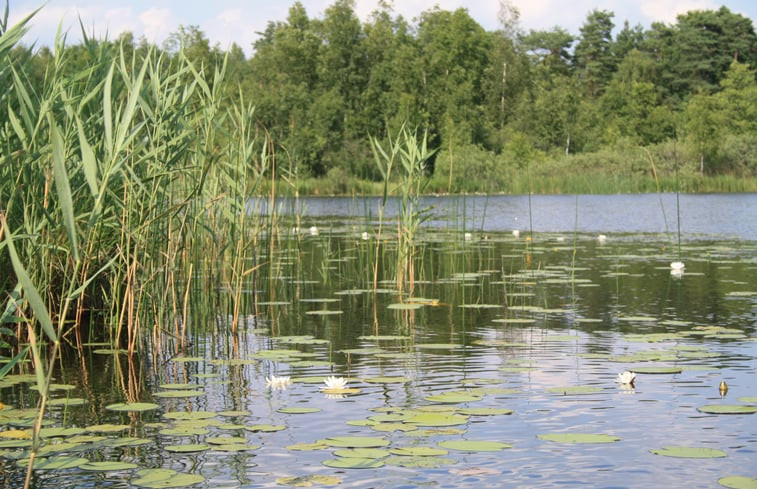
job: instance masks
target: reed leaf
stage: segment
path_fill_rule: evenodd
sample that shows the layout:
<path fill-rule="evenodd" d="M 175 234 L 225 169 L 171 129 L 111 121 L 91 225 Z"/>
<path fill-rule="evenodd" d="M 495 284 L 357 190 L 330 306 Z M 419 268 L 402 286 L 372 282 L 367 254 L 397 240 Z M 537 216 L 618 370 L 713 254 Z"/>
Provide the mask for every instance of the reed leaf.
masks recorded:
<path fill-rule="evenodd" d="M 76 261 L 80 260 L 78 245 L 77 229 L 74 214 L 74 206 L 71 193 L 71 189 L 67 171 L 66 171 L 63 140 L 59 128 L 50 114 L 50 126 L 52 153 L 53 173 L 59 202 L 63 216 L 64 223 L 70 242 L 70 251 Z"/>
<path fill-rule="evenodd" d="M 12 265 L 18 281 L 23 288 L 25 296 L 42 328 L 46 335 L 55 343 L 58 339 L 45 303 L 37 290 L 23 265 L 20 261 L 13 242 L 11 230 L 8 227 L 4 214 L 0 213 L 0 224 L 5 230 L 4 240 L 8 249 Z"/>

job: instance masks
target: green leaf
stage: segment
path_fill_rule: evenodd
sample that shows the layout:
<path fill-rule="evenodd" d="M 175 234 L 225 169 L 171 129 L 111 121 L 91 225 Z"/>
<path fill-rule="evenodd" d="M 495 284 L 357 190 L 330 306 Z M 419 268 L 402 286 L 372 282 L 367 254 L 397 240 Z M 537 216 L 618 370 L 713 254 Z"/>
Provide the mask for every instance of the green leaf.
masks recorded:
<path fill-rule="evenodd" d="M 170 452 L 177 453 L 187 453 L 204 451 L 209 449 L 209 445 L 205 444 L 198 443 L 196 444 L 168 445 L 164 447 L 165 450 Z"/>
<path fill-rule="evenodd" d="M 729 476 L 718 479 L 718 483 L 723 486 L 732 489 L 757 489 L 757 478 L 754 478 L 742 476 Z"/>
<path fill-rule="evenodd" d="M 385 450 L 376 448 L 348 448 L 348 449 L 335 450 L 334 455 L 341 458 L 355 458 L 378 459 L 389 456 L 389 452 Z"/>
<path fill-rule="evenodd" d="M 726 452 L 716 449 L 701 447 L 671 446 L 667 446 L 657 449 L 651 449 L 650 452 L 657 455 L 682 458 L 721 458 L 727 456 Z"/>
<path fill-rule="evenodd" d="M 336 437 L 331 437 L 320 441 L 332 447 L 355 448 L 370 448 L 381 447 L 389 445 L 389 441 L 384 438 L 378 437 L 356 436 L 340 436 Z"/>
<path fill-rule="evenodd" d="M 454 450 L 470 452 L 487 452 L 500 451 L 508 448 L 512 448 L 511 444 L 504 443 L 496 441 L 483 441 L 461 440 L 449 440 L 438 443 L 442 447 Z"/>
<path fill-rule="evenodd" d="M 138 467 L 138 465 L 132 463 L 116 461 L 103 461 L 101 462 L 89 462 L 81 465 L 79 468 L 89 471 L 116 471 L 133 469 Z"/>
<path fill-rule="evenodd" d="M 160 407 L 158 404 L 143 402 L 136 402 L 130 403 L 119 403 L 107 405 L 104 409 L 108 410 L 120 412 L 143 412 L 157 409 Z"/>
<path fill-rule="evenodd" d="M 707 405 L 697 408 L 698 411 L 710 414 L 752 414 L 757 412 L 757 407 L 746 405 L 734 405 L 725 404 L 721 405 Z"/>
<path fill-rule="evenodd" d="M 326 460 L 322 462 L 323 465 L 334 468 L 351 469 L 364 469 L 379 468 L 385 465 L 381 460 L 366 458 L 354 458 L 350 457 L 348 458 L 342 458 Z"/>
<path fill-rule="evenodd" d="M 536 437 L 546 441 L 550 441 L 562 443 L 610 443 L 620 441 L 620 438 L 614 436 L 602 434 L 572 433 L 550 433 L 546 434 L 540 434 Z"/>
<path fill-rule="evenodd" d="M 64 145 L 60 130 L 50 112 L 49 117 L 51 137 L 53 174 L 64 223 L 69 239 L 71 249 L 70 252 L 75 260 L 79 261 L 78 238 L 78 234 L 74 214 L 74 208 L 69 179 L 65 163 L 65 154 Z"/>

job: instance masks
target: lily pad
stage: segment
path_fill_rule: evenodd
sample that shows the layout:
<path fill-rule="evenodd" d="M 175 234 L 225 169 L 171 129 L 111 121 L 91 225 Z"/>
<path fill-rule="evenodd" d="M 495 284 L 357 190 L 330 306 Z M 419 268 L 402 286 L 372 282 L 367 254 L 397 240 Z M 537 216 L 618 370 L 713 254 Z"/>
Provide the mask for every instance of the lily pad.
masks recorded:
<path fill-rule="evenodd" d="M 547 392 L 556 394 L 567 395 L 578 395 L 593 394 L 602 391 L 602 388 L 594 386 L 566 386 L 564 387 L 555 387 L 546 389 Z"/>
<path fill-rule="evenodd" d="M 250 425 L 243 428 L 247 431 L 254 432 L 274 432 L 281 431 L 286 429 L 286 425 L 260 424 Z"/>
<path fill-rule="evenodd" d="M 383 377 L 372 377 L 361 379 L 367 383 L 384 383 L 388 384 L 393 383 L 405 383 L 410 381 L 409 377 L 399 376 L 395 376 L 393 377 L 387 376 Z"/>
<path fill-rule="evenodd" d="M 124 462 L 116 461 L 104 461 L 100 462 L 89 462 L 81 465 L 79 468 L 89 471 L 116 471 L 133 469 L 138 467 L 138 465 L 133 463 Z"/>
<path fill-rule="evenodd" d="M 59 406 L 73 407 L 87 404 L 88 400 L 81 398 L 62 398 L 58 399 L 52 399 L 48 401 L 48 406 L 52 407 Z"/>
<path fill-rule="evenodd" d="M 729 476 L 718 479 L 718 483 L 723 486 L 732 489 L 757 489 L 757 478 L 746 477 L 744 476 Z"/>
<path fill-rule="evenodd" d="M 169 469 L 147 469 L 137 472 L 138 478 L 130 482 L 134 485 L 151 489 L 157 489 L 179 487 L 184 487 L 204 482 L 205 478 L 201 475 L 197 474 L 190 474 L 178 473 L 177 471 Z"/>
<path fill-rule="evenodd" d="M 341 484 L 342 480 L 339 478 L 334 476 L 316 475 L 310 475 L 306 476 L 294 476 L 284 477 L 276 479 L 276 484 L 294 487 L 334 486 Z"/>
<path fill-rule="evenodd" d="M 157 387 L 164 389 L 173 390 L 185 390 L 198 388 L 202 387 L 200 385 L 192 383 L 167 383 L 161 384 Z"/>
<path fill-rule="evenodd" d="M 205 443 L 213 445 L 238 444 L 243 444 L 247 443 L 247 439 L 243 437 L 221 436 L 217 437 L 207 437 L 204 439 Z"/>
<path fill-rule="evenodd" d="M 548 433 L 537 435 L 537 438 L 547 441 L 550 441 L 562 443 L 610 443 L 620 441 L 620 438 L 614 436 L 603 434 L 573 433 Z"/>
<path fill-rule="evenodd" d="M 323 465 L 333 468 L 352 469 L 366 469 L 379 468 L 384 466 L 384 462 L 378 459 L 366 458 L 349 457 L 347 458 L 330 459 L 322 462 Z"/>
<path fill-rule="evenodd" d="M 339 436 L 337 437 L 332 437 L 322 440 L 322 442 L 332 447 L 347 448 L 372 448 L 383 447 L 389 445 L 389 441 L 384 438 L 378 437 L 356 436 Z"/>
<path fill-rule="evenodd" d="M 703 447 L 670 446 L 666 446 L 658 449 L 651 449 L 650 452 L 657 455 L 682 458 L 721 458 L 727 456 L 726 452 L 721 450 Z"/>
<path fill-rule="evenodd" d="M 348 458 L 350 457 L 355 458 L 380 459 L 389 456 L 389 451 L 376 448 L 349 448 L 347 449 L 336 450 L 334 453 L 337 457 Z"/>
<path fill-rule="evenodd" d="M 34 460 L 34 470 L 55 470 L 73 468 L 79 467 L 84 464 L 89 463 L 88 459 L 82 457 L 66 456 L 54 456 L 50 457 L 41 457 Z M 29 463 L 29 458 L 17 461 L 17 465 L 21 467 L 28 467 Z"/>
<path fill-rule="evenodd" d="M 427 427 L 441 427 L 462 425 L 468 422 L 469 417 L 461 414 L 445 413 L 438 413 L 430 412 L 428 413 L 419 413 L 408 418 L 405 422 L 416 426 Z"/>
<path fill-rule="evenodd" d="M 460 414 L 466 415 L 479 416 L 502 415 L 509 415 L 513 413 L 513 410 L 502 408 L 494 408 L 483 407 L 479 408 L 462 408 L 455 411 Z"/>
<path fill-rule="evenodd" d="M 320 442 L 313 443 L 299 443 L 284 447 L 288 450 L 295 451 L 310 451 L 321 450 L 326 449 L 330 447 L 328 444 Z"/>
<path fill-rule="evenodd" d="M 204 451 L 209 449 L 209 445 L 201 443 L 195 444 L 169 445 L 164 447 L 165 450 L 170 452 L 177 453 L 187 453 Z"/>
<path fill-rule="evenodd" d="M 463 440 L 447 440 L 439 443 L 440 447 L 448 448 L 452 450 L 471 452 L 489 452 L 500 451 L 504 449 L 510 448 L 514 445 L 496 441 L 485 441 Z"/>
<path fill-rule="evenodd" d="M 287 414 L 303 414 L 319 412 L 322 410 L 320 408 L 308 407 L 283 407 L 279 409 L 278 408 L 277 412 Z"/>
<path fill-rule="evenodd" d="M 166 391 L 154 393 L 153 396 L 161 398 L 171 398 L 194 397 L 205 396 L 206 392 L 202 390 L 166 390 Z"/>
<path fill-rule="evenodd" d="M 394 455 L 417 457 L 440 456 L 448 454 L 448 451 L 444 449 L 434 447 L 422 446 L 415 446 L 411 447 L 402 447 L 389 449 L 389 452 Z"/>
<path fill-rule="evenodd" d="M 217 413 L 210 411 L 173 411 L 162 414 L 164 415 L 162 416 L 168 419 L 185 421 L 190 420 L 199 420 L 210 419 L 216 416 Z"/>
<path fill-rule="evenodd" d="M 671 367 L 657 366 L 659 367 L 652 366 L 647 367 L 637 367 L 629 369 L 635 373 L 648 374 L 677 374 L 682 372 L 682 367 Z"/>
<path fill-rule="evenodd" d="M 449 458 L 437 456 L 410 456 L 396 455 L 383 460 L 386 465 L 397 466 L 413 469 L 433 469 L 456 463 L 456 461 Z"/>
<path fill-rule="evenodd" d="M 426 401 L 439 403 L 462 403 L 480 401 L 482 397 L 465 392 L 455 391 L 451 391 L 440 394 L 429 396 L 425 398 Z"/>
<path fill-rule="evenodd" d="M 394 303 L 387 306 L 388 309 L 399 310 L 414 310 L 422 308 L 425 305 L 421 303 Z"/>
<path fill-rule="evenodd" d="M 120 412 L 143 412 L 157 409 L 160 407 L 158 404 L 143 402 L 135 402 L 133 403 L 118 403 L 109 405 L 104 408 L 108 410 Z"/>
<path fill-rule="evenodd" d="M 721 405 L 707 405 L 697 408 L 698 411 L 710 414 L 752 414 L 757 412 L 757 407 L 746 405 L 736 405 L 725 404 Z"/>

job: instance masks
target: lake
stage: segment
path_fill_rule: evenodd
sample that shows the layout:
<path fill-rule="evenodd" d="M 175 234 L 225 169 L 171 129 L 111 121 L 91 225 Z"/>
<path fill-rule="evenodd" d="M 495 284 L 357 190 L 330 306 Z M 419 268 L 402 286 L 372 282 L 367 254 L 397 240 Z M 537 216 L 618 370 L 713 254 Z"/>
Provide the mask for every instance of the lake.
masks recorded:
<path fill-rule="evenodd" d="M 434 208 L 416 237 L 414 280 L 397 293 L 396 201 L 390 201 L 379 225 L 378 199 L 312 198 L 276 203 L 280 211 L 300 210 L 299 226 L 283 217 L 282 232 L 259 244 L 271 272 L 245 285 L 241 327 L 233 335 L 226 301 L 210 313 L 190 310 L 191 321 L 207 323 L 180 353 L 173 341 L 144 340 L 141 354 L 132 357 L 95 343 L 67 352 L 56 372 L 42 465 L 35 471 L 34 487 L 177 487 L 220 488 L 305 487 L 389 488 L 674 487 L 755 487 L 757 439 L 757 199 L 756 195 L 680 195 L 666 195 L 429 197 L 422 202 Z M 37 396 L 29 386 L 34 377 L 15 374 L 0 380 L 0 484 L 19 488 L 24 476 L 25 435 Z M 346 378 L 346 389 L 326 389 L 324 377 Z M 616 382 L 623 371 L 636 372 L 633 384 Z M 670 262 L 684 261 L 683 274 L 671 273 Z M 198 281 L 193 294 L 212 293 Z"/>

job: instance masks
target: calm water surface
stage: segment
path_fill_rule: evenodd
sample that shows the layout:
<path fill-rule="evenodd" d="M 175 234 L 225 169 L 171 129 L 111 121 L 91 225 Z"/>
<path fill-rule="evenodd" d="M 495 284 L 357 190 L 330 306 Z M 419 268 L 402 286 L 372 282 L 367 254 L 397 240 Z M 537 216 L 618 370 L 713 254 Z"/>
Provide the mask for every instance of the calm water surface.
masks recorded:
<path fill-rule="evenodd" d="M 716 488 L 725 476 L 757 477 L 757 414 L 714 415 L 698 410 L 707 404 L 757 406 L 757 237 L 754 195 L 681 196 L 683 277 L 672 277 L 668 264 L 677 257 L 675 196 L 664 195 L 667 231 L 657 196 L 532 197 L 530 218 L 527 197 L 447 199 L 433 198 L 438 218 L 418 238 L 418 262 L 413 297 L 426 299 L 417 310 L 395 309 L 408 295 L 398 296 L 393 278 L 390 240 L 381 244 L 378 291 L 373 294 L 373 259 L 376 248 L 375 204 L 339 199 L 307 199 L 302 226 L 318 226 L 319 234 L 290 234 L 281 244 L 281 271 L 273 279 L 248 286 L 244 328 L 231 336 L 225 309 L 210 318 L 206 334 L 195 336 L 185 356 L 174 356 L 172 345 L 129 361 L 125 355 L 100 354 L 96 345 L 67 355 L 55 381 L 76 386 L 53 394 L 55 398 L 86 398 L 85 406 L 52 408 L 51 425 L 86 428 L 106 423 L 127 424 L 124 433 L 148 439 L 137 447 L 78 446 L 60 450 L 62 454 L 137 463 L 139 469 L 101 473 L 76 468 L 36 472 L 35 487 L 137 487 L 140 468 L 165 468 L 205 477 L 199 488 L 283 487 L 281 477 L 335 476 L 343 488 L 488 488 L 573 487 L 638 488 L 661 487 Z M 329 437 L 366 436 L 383 438 L 386 450 L 421 446 L 439 448 L 451 440 L 496 441 L 513 445 L 500 451 L 449 450 L 445 456 L 417 458 L 389 455 L 381 468 L 347 469 L 324 465 L 339 458 L 336 447 L 297 448 Z M 194 453 L 172 453 L 165 447 L 204 442 L 216 436 L 243 437 L 257 449 L 230 453 L 212 448 Z M 165 414 L 207 410 L 210 421 L 199 422 L 208 432 L 184 437 L 160 432 L 178 424 Z M 721 449 L 725 457 L 701 459 L 666 457 L 649 452 L 669 445 Z M 37 396 L 24 382 L 0 384 L 1 402 L 18 407 L 33 406 Z M 0 479 L 5 487 L 19 487 L 24 473 L 13 461 L 21 451 L 5 447 L 0 454 Z M 465 413 L 455 426 L 424 426 L 407 421 L 420 410 Z M 544 441 L 538 434 L 587 433 L 617 436 L 617 442 L 581 444 Z M 321 391 L 323 376 L 344 376 L 359 391 L 336 397 Z M 139 414 L 104 410 L 105 405 L 128 400 L 155 402 L 160 408 Z M 675 373 L 638 373 L 634 388 L 614 382 L 620 371 L 676 367 Z M 168 383 L 188 383 L 204 395 L 173 398 L 158 397 Z M 290 375 L 294 382 L 285 389 L 268 389 L 265 376 Z M 478 396 L 465 402 L 441 402 L 433 396 L 451 392 Z M 535 235 L 515 237 L 510 231 L 532 221 Z M 512 414 L 492 414 L 465 408 L 505 408 Z M 292 407 L 317 408 L 315 412 L 291 414 L 279 410 Z M 257 431 L 260 424 L 282 425 L 280 432 Z M 729 391 L 721 397 L 717 385 L 725 379 Z M 590 388 L 587 394 L 572 394 L 574 387 Z M 4 420 L 0 431 L 18 429 Z M 604 244 L 595 239 L 598 232 L 608 236 Z"/>

